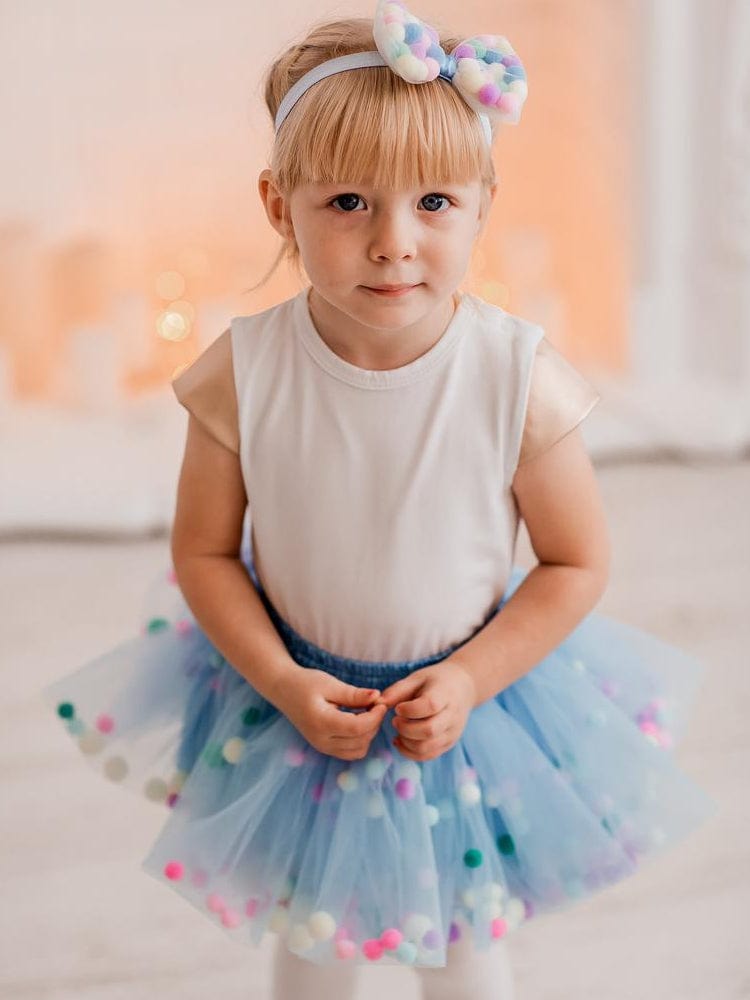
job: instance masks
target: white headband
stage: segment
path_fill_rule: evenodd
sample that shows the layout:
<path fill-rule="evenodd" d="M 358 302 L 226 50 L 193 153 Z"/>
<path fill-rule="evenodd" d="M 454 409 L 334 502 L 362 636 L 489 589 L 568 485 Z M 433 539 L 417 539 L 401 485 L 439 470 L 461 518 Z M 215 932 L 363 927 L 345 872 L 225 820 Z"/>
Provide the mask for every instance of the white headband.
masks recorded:
<path fill-rule="evenodd" d="M 300 97 L 313 85 L 326 77 L 348 70 L 365 67 L 388 66 L 389 64 L 376 49 L 371 51 L 353 53 L 322 62 L 306 73 L 289 89 L 279 106 L 275 119 L 275 130 L 277 133 L 281 125 Z M 481 122 L 487 144 L 491 145 L 492 137 L 489 119 L 486 113 L 476 112 Z M 451 77 L 442 74 L 437 74 L 451 83 Z"/>

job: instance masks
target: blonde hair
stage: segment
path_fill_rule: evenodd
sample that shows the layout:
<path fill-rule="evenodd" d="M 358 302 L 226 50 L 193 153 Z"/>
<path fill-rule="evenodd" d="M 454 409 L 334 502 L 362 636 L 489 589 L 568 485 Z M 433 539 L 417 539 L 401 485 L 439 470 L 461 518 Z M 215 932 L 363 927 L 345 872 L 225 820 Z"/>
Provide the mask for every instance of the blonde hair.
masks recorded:
<path fill-rule="evenodd" d="M 496 180 L 493 161 L 478 117 L 449 82 L 439 79 L 417 85 L 407 83 L 388 67 L 371 67 L 335 74 L 319 81 L 302 95 L 276 134 L 269 165 L 276 185 L 286 198 L 301 183 L 367 183 L 386 189 L 416 187 L 431 183 L 467 183 L 479 177 L 486 197 Z M 264 78 L 265 102 L 273 125 L 278 107 L 288 90 L 310 69 L 334 57 L 375 49 L 372 19 L 351 18 L 319 23 L 297 44 L 291 46 L 271 64 Z M 282 260 L 287 259 L 301 276 L 300 252 L 293 236 L 287 239 L 262 282 L 245 291 L 254 291 L 268 281 Z M 440 33 L 440 45 L 448 52 L 461 40 Z"/>

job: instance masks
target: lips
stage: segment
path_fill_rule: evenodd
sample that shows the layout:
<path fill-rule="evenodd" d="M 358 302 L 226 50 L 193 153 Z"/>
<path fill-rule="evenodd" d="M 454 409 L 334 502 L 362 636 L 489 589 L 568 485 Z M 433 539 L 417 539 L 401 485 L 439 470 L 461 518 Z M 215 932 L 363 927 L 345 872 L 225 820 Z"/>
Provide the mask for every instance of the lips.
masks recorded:
<path fill-rule="evenodd" d="M 414 284 L 400 284 L 398 285 L 367 286 L 373 290 L 382 291 L 395 291 L 402 290 L 406 288 L 414 287 Z"/>
<path fill-rule="evenodd" d="M 404 284 L 400 285 L 376 286 L 361 286 L 367 290 L 382 297 L 393 298 L 407 295 L 408 293 L 418 287 L 418 284 Z"/>

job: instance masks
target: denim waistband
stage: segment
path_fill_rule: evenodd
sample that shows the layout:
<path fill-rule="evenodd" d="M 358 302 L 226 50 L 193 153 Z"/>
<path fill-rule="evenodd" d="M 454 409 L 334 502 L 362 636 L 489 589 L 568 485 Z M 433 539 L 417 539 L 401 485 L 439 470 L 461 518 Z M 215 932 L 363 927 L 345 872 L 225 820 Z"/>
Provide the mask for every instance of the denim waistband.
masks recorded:
<path fill-rule="evenodd" d="M 507 588 L 501 600 L 491 611 L 482 624 L 464 639 L 439 652 L 423 658 L 400 661 L 377 661 L 356 659 L 335 654 L 313 643 L 299 633 L 278 613 L 258 579 L 254 567 L 251 563 L 248 568 L 256 588 L 269 616 L 293 659 L 302 666 L 324 670 L 346 683 L 363 687 L 383 688 L 408 675 L 415 670 L 442 660 L 468 641 L 488 623 L 507 601 L 511 587 Z M 518 570 L 514 570 L 513 584 L 518 582 Z"/>

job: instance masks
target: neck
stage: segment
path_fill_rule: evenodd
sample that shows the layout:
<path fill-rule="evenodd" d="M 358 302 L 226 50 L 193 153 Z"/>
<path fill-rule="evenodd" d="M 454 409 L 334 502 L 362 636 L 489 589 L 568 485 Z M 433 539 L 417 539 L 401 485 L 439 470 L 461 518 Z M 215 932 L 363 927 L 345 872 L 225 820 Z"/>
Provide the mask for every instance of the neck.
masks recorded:
<path fill-rule="evenodd" d="M 357 367 L 368 370 L 392 370 L 410 363 L 426 353 L 443 335 L 461 299 L 461 294 L 457 291 L 438 304 L 434 310 L 415 323 L 401 328 L 376 328 L 360 323 L 328 302 L 311 285 L 307 294 L 307 303 L 311 319 L 319 335 L 326 345 L 343 360 Z"/>

